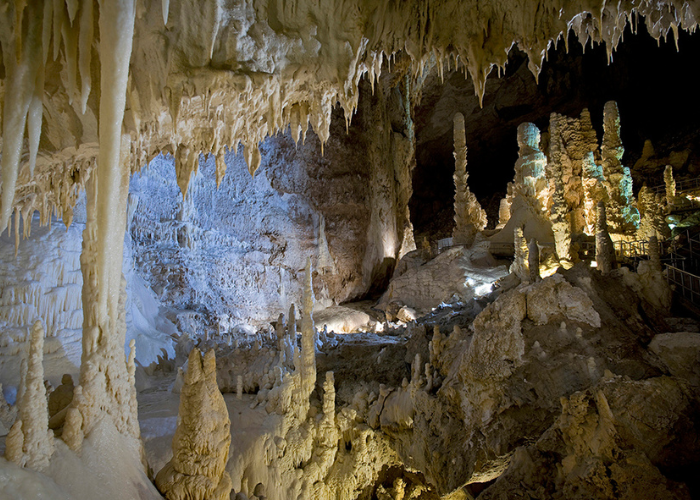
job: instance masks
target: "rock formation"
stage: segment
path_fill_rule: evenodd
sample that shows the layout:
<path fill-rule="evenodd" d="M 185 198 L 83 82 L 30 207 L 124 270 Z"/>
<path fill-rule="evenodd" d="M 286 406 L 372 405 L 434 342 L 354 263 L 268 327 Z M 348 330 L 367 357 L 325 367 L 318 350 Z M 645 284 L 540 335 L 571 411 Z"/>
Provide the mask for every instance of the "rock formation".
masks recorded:
<path fill-rule="evenodd" d="M 128 300 L 122 275 L 126 232 L 154 255 L 164 240 L 189 257 L 187 278 L 198 277 L 197 245 L 203 241 L 238 251 L 233 261 L 215 260 L 222 271 L 242 266 L 240 289 L 265 288 L 257 296 L 218 294 L 214 285 L 200 303 L 211 305 L 217 334 L 229 322 L 222 312 L 239 306 L 225 297 L 242 297 L 274 317 L 303 294 L 300 350 L 294 313 L 276 343 L 265 330 L 246 345 L 262 360 L 254 396 L 240 373 L 229 373 L 240 397 L 230 400 L 257 428 L 231 462 L 229 413 L 217 386 L 214 352 L 191 351 L 171 459 L 155 480 L 169 498 L 229 498 L 234 485 L 240 498 L 347 498 L 421 495 L 429 482 L 431 496 L 466 495 L 466 483 L 485 483 L 483 497 L 682 497 L 685 492 L 673 480 L 698 463 L 697 403 L 692 363 L 676 352 L 680 340 L 659 340 L 649 353 L 645 345 L 663 326 L 664 301 L 650 295 L 662 280 L 655 255 L 646 274 L 615 270 L 603 203 L 610 207 L 610 229 L 616 239 L 631 238 L 639 222 L 633 205 L 630 171 L 623 166 L 617 106 L 606 105 L 603 144 L 599 158 L 587 114 L 576 123 L 556 116 L 547 142 L 553 173 L 539 193 L 541 158 L 532 128 L 524 127 L 521 173 L 531 164 L 535 204 L 512 191 L 503 212 L 502 244 L 515 239 L 517 281 L 473 301 L 478 287 L 490 290 L 500 275 L 479 232 L 487 224 L 482 210 L 467 188 L 465 127 L 455 122 L 455 243 L 472 247 L 449 250 L 427 263 L 407 264 L 413 244 L 408 206 L 415 149 L 411 86 L 432 66 L 442 75 L 445 60 L 470 76 L 481 101 L 491 68 L 504 69 L 514 43 L 526 54 L 531 72 L 537 77 L 550 44 L 572 32 L 582 44 L 604 42 L 610 58 L 629 22 L 640 17 L 655 39 L 696 29 L 700 15 L 694 2 L 500 2 L 391 2 L 197 2 L 165 0 L 5 2 L 0 7 L 0 103 L 2 136 L 0 230 L 28 236 L 36 210 L 44 226 L 58 216 L 70 227 L 81 191 L 87 194 L 82 246 L 82 345 L 79 382 L 65 411 L 60 467 L 47 467 L 53 449 L 41 362 L 43 331 L 35 324 L 18 396 L 18 419 L 6 437 L 6 457 L 43 473 L 0 463 L 4 496 L 94 499 L 98 479 L 115 499 L 115 481 L 129 497 L 156 498 L 146 478 L 137 412 L 135 342 L 125 357 Z M 404 261 L 390 294 L 404 285 L 451 335 L 436 335 L 431 351 L 425 325 L 387 326 L 390 335 L 373 337 L 369 351 L 327 332 L 319 338 L 312 317 L 314 286 L 327 303 L 360 296 L 385 283 L 400 258 Z M 241 210 L 231 225 L 250 226 L 233 238 L 214 224 L 201 232 L 189 221 L 196 212 L 197 170 L 208 161 L 214 184 L 236 204 L 252 184 L 265 211 L 288 216 L 281 231 L 262 212 Z M 347 128 L 356 110 L 366 132 L 351 139 L 361 158 L 338 165 L 331 182 L 327 158 L 309 162 L 303 179 L 278 172 L 291 163 L 274 145 L 315 137 L 313 147 L 300 147 L 299 156 L 329 153 L 337 136 L 332 117 L 338 102 Z M 599 274 L 579 265 L 538 282 L 527 240 L 556 244 L 560 259 L 575 261 L 568 244 L 571 234 L 591 229 L 591 209 L 595 203 Z M 172 163 L 175 189 L 156 201 L 170 206 L 151 218 L 136 195 L 129 201 L 129 178 L 160 154 Z M 159 294 L 174 295 L 189 283 L 166 265 L 154 265 Z M 342 343 L 344 370 L 328 369 L 322 391 L 317 379 L 317 348 L 331 364 Z M 252 181 L 226 183 L 233 170 L 225 156 L 239 154 Z M 37 293 L 37 286 L 3 288 L 3 301 Z M 313 255 L 319 278 L 312 281 L 310 261 L 302 287 L 300 268 Z M 361 102 L 360 87 L 390 86 Z M 2 307 L 24 320 L 37 317 L 3 302 Z M 62 309 L 60 293 L 52 290 L 50 313 Z M 205 323 L 193 304 L 189 324 Z M 152 373 L 173 364 L 164 354 Z M 401 112 L 390 117 L 387 101 L 397 102 Z M 216 345 L 209 330 L 196 341 Z M 212 198 L 198 200 L 208 213 Z M 69 275 L 57 260 L 57 276 Z M 226 209 L 211 217 L 226 221 Z M 265 235 L 252 243 L 245 234 Z M 284 242 L 287 230 L 299 236 Z M 342 216 L 356 214 L 351 225 Z"/>
<path fill-rule="evenodd" d="M 23 378 L 21 392 L 18 398 L 18 416 L 7 437 L 5 455 L 7 459 L 20 465 L 41 471 L 48 467 L 52 455 L 54 451 L 54 441 L 53 432 L 49 430 L 49 416 L 44 379 L 43 360 L 44 338 L 44 331 L 40 321 L 36 321 L 32 327 L 27 362 L 26 374 Z"/>
<path fill-rule="evenodd" d="M 529 282 L 534 283 L 539 282 L 541 278 L 540 273 L 540 267 L 539 248 L 536 240 L 533 237 L 528 244 L 528 256 L 529 278 Z"/>
<path fill-rule="evenodd" d="M 516 227 L 514 237 L 514 259 L 509 271 L 518 277 L 523 282 L 529 282 L 531 273 L 529 268 L 530 262 L 528 245 L 522 227 Z"/>
<path fill-rule="evenodd" d="M 665 186 L 666 201 L 667 205 L 672 205 L 676 196 L 676 183 L 673 174 L 673 168 L 671 165 L 667 165 L 664 170 L 663 176 L 664 180 Z"/>
<path fill-rule="evenodd" d="M 173 458 L 156 476 L 156 487 L 170 500 L 183 500 L 193 498 L 224 500 L 229 498 L 232 487 L 231 478 L 225 469 L 228 459 L 231 442 L 230 422 L 225 402 L 216 382 L 216 363 L 214 351 L 210 350 L 203 358 L 198 349 L 193 349 L 188 359 L 188 367 L 185 377 L 185 383 L 181 392 L 178 416 L 178 425 L 173 438 Z"/>
<path fill-rule="evenodd" d="M 486 227 L 487 223 L 486 213 L 482 208 L 475 196 L 469 189 L 467 182 L 468 174 L 466 170 L 467 160 L 467 150 L 464 123 L 464 117 L 460 112 L 454 115 L 453 123 L 455 170 L 454 177 L 455 191 L 454 205 L 455 209 L 455 226 L 453 232 L 453 244 L 470 246 L 473 242 L 477 231 L 481 231 Z"/>
<path fill-rule="evenodd" d="M 610 101 L 605 104 L 604 113 L 604 132 L 601 150 L 603 171 L 608 197 L 607 206 L 610 231 L 614 233 L 625 234 L 633 234 L 636 230 L 639 223 L 639 213 L 633 205 L 632 180 L 629 168 L 622 166 L 621 161 L 624 151 L 620 136 L 620 120 L 618 106 L 614 101 Z"/>
<path fill-rule="evenodd" d="M 599 202 L 597 208 L 596 235 L 595 233 L 596 251 L 596 264 L 601 273 L 608 274 L 614 268 L 616 263 L 615 252 L 612 241 L 608 232 L 606 213 L 606 207 L 603 202 Z"/>
<path fill-rule="evenodd" d="M 643 241 L 647 240 L 650 236 L 655 235 L 664 238 L 670 237 L 671 233 L 665 219 L 666 205 L 665 200 L 661 194 L 655 194 L 645 185 L 639 190 L 637 205 L 640 215 L 640 221 L 639 228 L 637 232 L 637 239 Z"/>

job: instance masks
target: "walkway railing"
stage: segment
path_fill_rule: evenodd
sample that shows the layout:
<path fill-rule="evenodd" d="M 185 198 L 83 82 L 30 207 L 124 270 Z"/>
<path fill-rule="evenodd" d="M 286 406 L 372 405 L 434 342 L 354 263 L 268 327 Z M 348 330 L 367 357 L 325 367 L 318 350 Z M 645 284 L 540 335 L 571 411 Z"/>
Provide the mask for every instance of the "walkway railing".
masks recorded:
<path fill-rule="evenodd" d="M 625 241 L 622 240 L 614 242 L 615 253 L 618 258 L 630 258 L 647 257 L 649 254 L 649 243 L 647 240 Z M 664 255 L 664 243 L 660 241 L 658 242 L 659 248 L 659 255 Z"/>
<path fill-rule="evenodd" d="M 700 306 L 700 277 L 691 273 L 682 270 L 674 266 L 666 265 L 668 285 L 675 285 L 675 293 L 679 295 L 684 299 L 696 306 Z"/>
<path fill-rule="evenodd" d="M 678 195 L 684 192 L 689 192 L 696 191 L 700 190 L 700 178 L 695 178 L 689 179 L 676 182 L 676 194 Z M 666 189 L 665 183 L 664 185 L 653 186 L 650 190 L 656 193 L 664 194 Z"/>

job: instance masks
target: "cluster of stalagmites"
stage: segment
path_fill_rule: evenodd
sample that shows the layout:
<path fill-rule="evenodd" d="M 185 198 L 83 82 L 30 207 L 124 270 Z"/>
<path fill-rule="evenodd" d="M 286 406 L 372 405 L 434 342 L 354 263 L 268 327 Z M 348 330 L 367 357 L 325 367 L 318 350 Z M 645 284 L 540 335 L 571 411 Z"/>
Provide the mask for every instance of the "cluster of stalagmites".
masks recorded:
<path fill-rule="evenodd" d="M 114 425 L 130 439 L 130 444 L 140 450 L 139 431 L 136 416 L 136 392 L 134 387 L 135 365 L 132 339 L 130 356 L 121 362 L 128 379 L 123 381 L 118 378 L 107 381 L 110 368 L 105 362 L 101 367 L 89 362 L 83 366 L 87 369 L 81 373 L 81 385 L 75 386 L 70 375 L 64 375 L 61 385 L 47 395 L 47 385 L 43 378 L 44 331 L 41 321 L 36 321 L 31 330 L 27 360 L 22 360 L 22 376 L 15 407 L 0 405 L 0 416 L 16 418 L 6 438 L 5 458 L 19 465 L 41 471 L 48 466 L 54 451 L 54 430 L 59 431 L 61 438 L 71 450 L 80 453 L 84 438 L 102 418 L 111 418 Z M 108 398 L 118 398 L 124 403 L 120 414 L 102 414 L 100 408 L 110 403 Z M 111 372 L 118 371 L 118 365 L 114 362 Z"/>
<path fill-rule="evenodd" d="M 602 145 L 598 145 L 588 110 L 584 109 L 579 118 L 571 118 L 552 113 L 546 141 L 533 123 L 522 123 L 518 129 L 519 158 L 516 163 L 514 180 L 508 185 L 507 195 L 500 203 L 498 229 L 505 229 L 507 234 L 513 234 L 515 258 L 512 270 L 523 281 L 537 280 L 536 271 L 530 276 L 531 267 L 528 263 L 528 248 L 542 250 L 544 245 L 553 244 L 554 256 L 558 264 L 568 268 L 578 261 L 590 236 L 595 236 L 597 265 L 607 273 L 615 263 L 615 252 L 613 246 L 616 242 L 647 241 L 652 237 L 663 239 L 671 235 L 664 217 L 675 196 L 675 185 L 671 166 L 665 169 L 666 198 L 643 185 L 635 201 L 632 192 L 632 178 L 629 168 L 622 166 L 621 161 L 624 150 L 620 138 L 620 119 L 616 102 L 609 101 L 604 107 L 604 131 Z M 542 255 L 541 268 L 551 252 L 548 248 Z M 549 147 L 547 156 L 541 151 L 542 143 Z M 498 234 L 494 239 L 501 241 L 502 237 Z"/>

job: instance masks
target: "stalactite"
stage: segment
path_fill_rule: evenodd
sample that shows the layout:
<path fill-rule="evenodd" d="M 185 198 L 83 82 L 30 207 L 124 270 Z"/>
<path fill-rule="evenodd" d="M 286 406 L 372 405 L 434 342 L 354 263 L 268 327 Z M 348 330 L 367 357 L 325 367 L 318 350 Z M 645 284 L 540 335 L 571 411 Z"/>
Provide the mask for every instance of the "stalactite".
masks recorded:
<path fill-rule="evenodd" d="M 36 86 L 44 81 L 39 75 L 42 63 L 43 37 L 43 19 L 44 9 L 40 2 L 30 2 L 25 5 L 8 3 L 0 14 L 0 41 L 3 52 L 2 60 L 5 67 L 5 87 L 2 126 L 2 148 L 1 167 L 2 187 L 0 202 L 0 230 L 7 228 L 12 213 L 28 115 L 32 106 L 30 136 L 30 147 L 35 145 L 37 129 L 41 129 L 41 123 L 38 119 L 36 107 L 31 105 L 35 95 L 42 93 Z M 26 18 L 27 30 L 22 30 L 22 25 L 14 25 L 15 16 Z"/>

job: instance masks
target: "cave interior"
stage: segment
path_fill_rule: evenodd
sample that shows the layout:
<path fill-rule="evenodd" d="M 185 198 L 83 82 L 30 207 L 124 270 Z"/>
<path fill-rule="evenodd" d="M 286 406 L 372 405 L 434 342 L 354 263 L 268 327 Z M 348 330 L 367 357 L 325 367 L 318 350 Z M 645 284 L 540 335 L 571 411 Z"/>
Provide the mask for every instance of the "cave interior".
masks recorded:
<path fill-rule="evenodd" d="M 462 2 L 256 1 L 55 0 L 2 2 L 0 6 L 0 228 L 0 499 L 404 500 L 536 499 L 700 499 L 700 164 L 697 86 L 691 70 L 700 53 L 696 2 L 561 2 L 549 0 Z"/>

